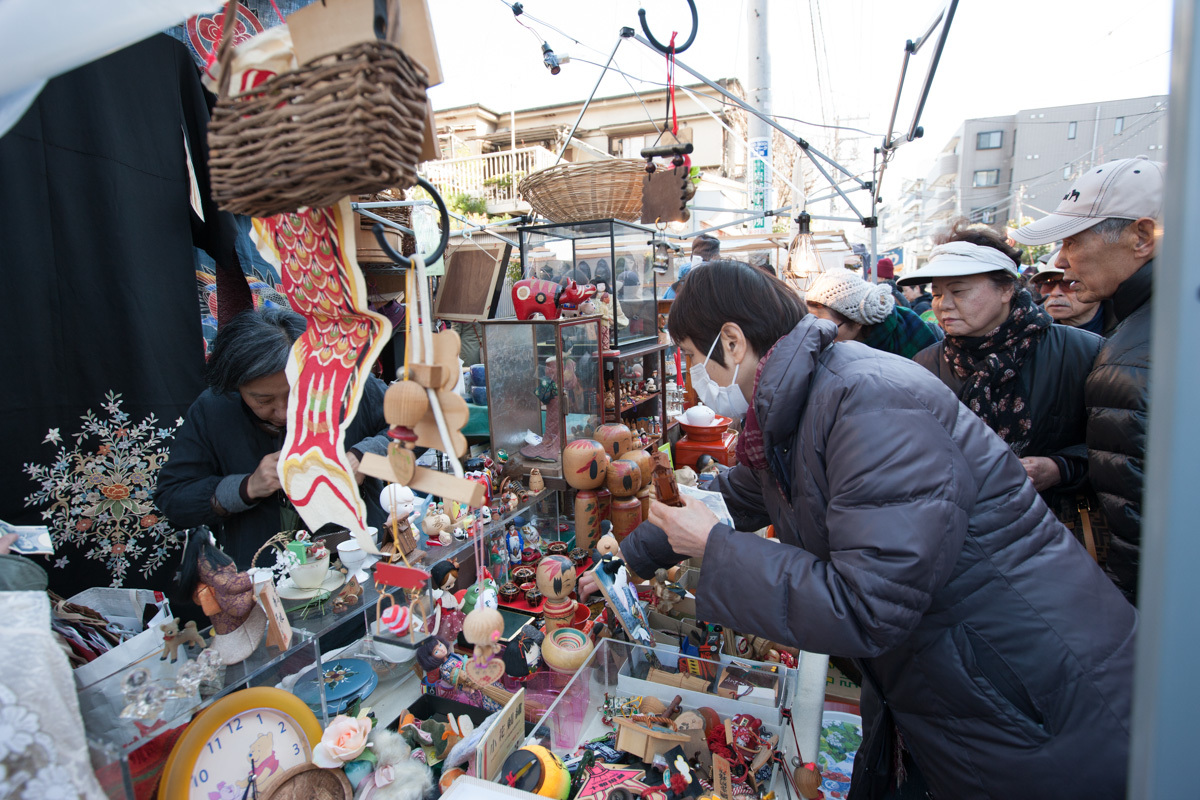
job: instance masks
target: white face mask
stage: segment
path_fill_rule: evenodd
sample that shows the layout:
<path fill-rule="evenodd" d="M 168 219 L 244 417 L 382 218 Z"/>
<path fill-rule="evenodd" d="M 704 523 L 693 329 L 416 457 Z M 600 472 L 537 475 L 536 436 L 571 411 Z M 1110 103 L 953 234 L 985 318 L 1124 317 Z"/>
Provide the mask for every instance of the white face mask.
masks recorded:
<path fill-rule="evenodd" d="M 744 418 L 749 409 L 749 405 L 737 383 L 737 378 L 740 364 L 736 364 L 731 385 L 723 387 L 717 384 L 707 373 L 706 366 L 713 350 L 720 340 L 719 334 L 710 347 L 704 363 L 692 366 L 689 371 L 692 381 L 692 385 L 700 400 L 717 414 L 736 419 Z"/>
<path fill-rule="evenodd" d="M 691 255 L 691 264 L 694 266 L 699 264 L 704 263 L 705 259 L 698 255 Z"/>

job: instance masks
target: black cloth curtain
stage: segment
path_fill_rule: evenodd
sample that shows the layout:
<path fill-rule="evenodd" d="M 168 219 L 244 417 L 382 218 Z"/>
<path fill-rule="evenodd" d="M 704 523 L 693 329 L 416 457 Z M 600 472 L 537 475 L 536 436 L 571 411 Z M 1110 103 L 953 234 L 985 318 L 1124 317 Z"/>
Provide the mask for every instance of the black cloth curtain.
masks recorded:
<path fill-rule="evenodd" d="M 198 310 L 193 245 L 210 253 L 239 299 L 230 297 L 230 307 L 248 304 L 249 293 L 232 244 L 237 231 L 232 216 L 218 211 L 208 195 L 206 132 L 211 95 L 206 95 L 187 49 L 177 40 L 159 34 L 50 81 L 24 118 L 0 140 L 0 260 L 8 335 L 0 360 L 5 379 L 0 386 L 0 519 L 15 523 L 49 524 L 59 545 L 54 557 L 37 559 L 50 569 L 51 587 L 66 595 L 88 586 L 108 584 L 165 589 L 178 565 L 180 537 L 166 527 L 146 494 L 174 425 L 201 391 L 204 347 Z M 202 215 L 193 209 L 189 159 Z M 27 505 L 26 498 L 40 490 L 41 500 Z M 96 421 L 86 424 L 80 418 L 91 410 Z M 77 446 L 74 434 L 86 433 Z"/>

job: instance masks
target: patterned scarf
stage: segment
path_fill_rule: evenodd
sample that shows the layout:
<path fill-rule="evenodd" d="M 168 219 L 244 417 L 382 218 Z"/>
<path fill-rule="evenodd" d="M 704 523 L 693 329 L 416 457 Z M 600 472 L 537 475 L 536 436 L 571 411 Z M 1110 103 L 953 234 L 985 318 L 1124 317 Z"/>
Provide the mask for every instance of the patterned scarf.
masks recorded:
<path fill-rule="evenodd" d="M 875 349 L 912 359 L 917 353 L 938 341 L 939 337 L 933 328 L 922 320 L 920 316 L 910 309 L 896 306 L 882 322 L 864 328 L 862 342 Z"/>
<path fill-rule="evenodd" d="M 964 382 L 959 396 L 965 404 L 1002 438 L 1016 455 L 1021 456 L 1027 446 L 1032 423 L 1028 399 L 1020 377 L 1021 365 L 1052 323 L 1050 315 L 1034 303 L 1028 291 L 1021 288 L 1014 296 L 1009 316 L 1002 324 L 983 337 L 966 337 L 946 336 L 943 355 L 957 378 Z"/>
<path fill-rule="evenodd" d="M 738 463 L 746 464 L 756 470 L 766 470 L 768 466 L 765 454 L 763 435 L 755 413 L 752 392 L 752 400 L 749 407 L 743 429 L 738 437 L 735 449 Z M 755 394 L 765 366 L 778 344 L 778 341 L 760 361 L 756 370 L 754 389 Z"/>

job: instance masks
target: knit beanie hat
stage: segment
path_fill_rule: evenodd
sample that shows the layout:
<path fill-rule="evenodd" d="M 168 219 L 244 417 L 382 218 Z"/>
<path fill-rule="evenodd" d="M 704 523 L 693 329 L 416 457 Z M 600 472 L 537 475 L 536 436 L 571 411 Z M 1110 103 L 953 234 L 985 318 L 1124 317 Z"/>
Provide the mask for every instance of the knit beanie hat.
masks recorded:
<path fill-rule="evenodd" d="M 891 314 L 895 303 L 889 285 L 867 283 L 855 272 L 844 269 L 836 269 L 819 274 L 805 295 L 805 300 L 828 307 L 850 320 L 863 325 L 879 324 Z"/>
<path fill-rule="evenodd" d="M 876 267 L 877 277 L 881 280 L 894 279 L 894 262 L 888 257 L 883 257 L 878 260 Z"/>

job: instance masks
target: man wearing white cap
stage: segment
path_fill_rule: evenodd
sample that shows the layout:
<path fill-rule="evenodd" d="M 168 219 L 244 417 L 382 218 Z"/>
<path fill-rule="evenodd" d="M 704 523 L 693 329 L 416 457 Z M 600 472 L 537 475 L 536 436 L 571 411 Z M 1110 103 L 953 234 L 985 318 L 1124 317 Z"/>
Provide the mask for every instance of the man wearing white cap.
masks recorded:
<path fill-rule="evenodd" d="M 1065 277 L 1064 270 L 1056 266 L 1057 250 L 1043 262 L 1038 264 L 1036 273 L 1030 281 L 1035 290 L 1041 295 L 1043 307 L 1056 323 L 1080 328 L 1101 336 L 1104 332 L 1104 316 L 1101 303 L 1097 301 L 1086 302 L 1078 298 L 1076 282 Z"/>
<path fill-rule="evenodd" d="M 1012 233 L 1015 240 L 1028 245 L 1046 244 L 1062 238 L 1063 246 L 1055 263 L 1074 284 L 1078 300 L 1085 302 L 1109 301 L 1104 328 L 1107 339 L 1099 353 L 1084 390 L 1088 414 L 1087 440 L 1091 483 L 1098 496 L 1112 534 L 1106 571 L 1131 602 L 1136 602 L 1139 558 L 1144 446 L 1147 434 L 1152 270 L 1162 212 L 1165 164 L 1140 157 L 1109 162 L 1094 168 L 1078 180 L 1052 214 Z"/>

